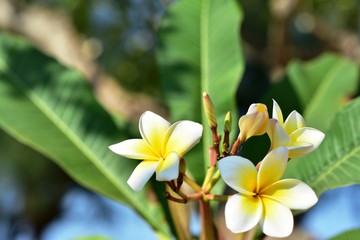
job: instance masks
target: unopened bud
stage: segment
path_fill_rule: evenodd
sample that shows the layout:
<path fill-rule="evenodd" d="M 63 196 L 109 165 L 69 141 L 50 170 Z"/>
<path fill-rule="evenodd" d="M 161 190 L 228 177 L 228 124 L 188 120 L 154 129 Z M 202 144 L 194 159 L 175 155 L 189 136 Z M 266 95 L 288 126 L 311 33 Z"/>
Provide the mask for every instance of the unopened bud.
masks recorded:
<path fill-rule="evenodd" d="M 215 110 L 214 106 L 212 102 L 208 93 L 204 92 L 203 95 L 203 103 L 205 114 L 207 118 L 209 124 L 211 128 L 216 128 L 217 126 L 217 122 Z"/>
<path fill-rule="evenodd" d="M 225 115 L 224 127 L 224 131 L 227 132 L 231 132 L 231 127 L 232 121 L 231 116 L 231 112 L 227 112 L 226 117 Z"/>
<path fill-rule="evenodd" d="M 266 133 L 268 125 L 269 117 L 266 105 L 258 103 L 259 104 L 251 104 L 246 114 L 240 118 L 239 123 L 240 132 L 239 137 L 241 142 L 243 142 L 250 138 L 250 137 L 255 136 L 262 135 Z"/>

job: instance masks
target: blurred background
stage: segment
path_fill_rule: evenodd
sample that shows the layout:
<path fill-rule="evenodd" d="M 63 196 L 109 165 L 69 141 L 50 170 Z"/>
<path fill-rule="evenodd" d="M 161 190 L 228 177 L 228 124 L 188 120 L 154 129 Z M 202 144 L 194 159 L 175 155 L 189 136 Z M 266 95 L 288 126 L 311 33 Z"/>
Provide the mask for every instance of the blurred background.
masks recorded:
<path fill-rule="evenodd" d="M 165 0 L 0 0 L 0 34 L 16 35 L 29 40 L 42 52 L 56 59 L 65 65 L 76 69 L 84 75 L 96 93 L 100 102 L 108 109 L 123 116 L 131 122 L 136 123 L 140 112 L 147 108 L 168 115 L 166 107 L 161 104 L 162 91 L 155 54 L 156 47 L 159 43 L 158 34 L 162 19 L 167 9 L 176 1 Z M 149 226 L 132 210 L 87 190 L 78 185 L 72 180 L 56 165 L 45 157 L 18 142 L 0 129 L 0 239 L 28 240 L 37 239 L 51 240 L 58 239 L 82 239 L 87 236 L 99 236 L 99 239 L 136 239 L 144 235 L 149 239 L 157 239 Z M 240 32 L 246 60 L 245 73 L 237 94 L 239 112 L 246 110 L 250 103 L 260 101 L 260 97 L 266 93 L 270 86 L 276 84 L 283 79 L 286 65 L 292 59 L 311 60 L 326 51 L 336 52 L 360 64 L 360 0 L 240 0 L 245 16 Z M 348 209 L 360 209 L 359 186 L 353 186 L 325 193 L 316 207 L 306 215 L 297 218 L 301 229 L 295 239 L 328 239 L 345 230 L 360 227 L 359 215 Z M 97 83 L 105 81 L 118 83 L 117 87 L 104 92 Z M 199 231 L 195 221 L 193 232 Z M 133 104 L 132 109 L 126 109 L 129 103 Z M 113 99 L 122 99 L 123 105 Z M 135 229 L 141 229 L 141 233 Z"/>

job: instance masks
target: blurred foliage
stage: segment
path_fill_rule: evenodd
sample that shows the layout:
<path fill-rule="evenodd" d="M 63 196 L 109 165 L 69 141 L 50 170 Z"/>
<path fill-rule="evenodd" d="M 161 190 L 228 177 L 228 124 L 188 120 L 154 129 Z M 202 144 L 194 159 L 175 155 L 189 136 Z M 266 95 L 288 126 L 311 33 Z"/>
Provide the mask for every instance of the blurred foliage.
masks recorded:
<path fill-rule="evenodd" d="M 176 120 L 183 119 L 191 119 L 208 125 L 202 109 L 202 92 L 208 92 L 212 99 L 219 119 L 218 124 L 219 132 L 222 133 L 225 116 L 228 111 L 236 112 L 235 101 L 235 95 L 244 67 L 244 60 L 242 56 L 242 48 L 238 33 L 242 17 L 242 12 L 240 8 L 235 2 L 229 1 L 225 4 L 221 1 L 217 0 L 195 3 L 190 0 L 186 0 L 173 4 L 164 18 L 159 34 L 160 42 L 157 55 L 165 100 L 169 106 L 172 118 Z M 189 161 L 188 166 L 196 180 L 204 179 L 205 173 L 203 169 L 207 168 L 208 163 L 205 157 L 210 146 L 211 134 L 209 128 L 205 126 L 203 136 L 202 149 L 197 146 L 198 150 L 189 152 L 188 158 L 199 159 L 204 159 L 204 161 Z M 228 89 L 226 94 L 221 93 L 220 89 Z M 234 120 L 233 129 L 237 125 Z"/>
<path fill-rule="evenodd" d="M 78 0 L 74 1 L 68 0 L 64 1 L 60 0 L 29 0 L 26 2 L 40 4 L 50 8 L 59 9 L 67 13 L 71 18 L 76 28 L 87 40 L 92 46 L 98 61 L 107 72 L 113 75 L 124 85 L 129 89 L 133 91 L 140 91 L 150 93 L 153 95 L 160 95 L 160 82 L 157 75 L 156 62 L 154 55 L 154 49 L 156 45 L 156 31 L 159 27 L 161 15 L 164 13 L 164 7 L 161 2 L 154 1 L 104 0 Z"/>
<path fill-rule="evenodd" d="M 92 236 L 90 237 L 81 237 L 74 239 L 77 240 L 111 240 L 110 238 L 99 236 Z"/>
<path fill-rule="evenodd" d="M 360 131 L 358 122 L 360 121 L 360 97 L 350 103 L 338 112 L 331 123 L 331 127 L 326 132 L 326 137 L 318 149 L 309 155 L 301 158 L 291 160 L 286 170 L 284 177 L 300 179 L 309 184 L 319 196 L 324 192 L 333 188 L 355 184 L 360 184 L 360 179 L 359 175 L 360 169 L 359 161 L 360 147 Z"/>
<path fill-rule="evenodd" d="M 33 226 L 36 234 L 40 234 L 44 227 L 59 214 L 58 206 L 63 196 L 68 188 L 74 185 L 71 179 L 56 165 L 40 154 L 28 147 L 21 144 L 2 131 L 0 131 L 1 158 L 0 159 L 0 172 L 1 176 L 0 193 L 1 197 L 0 204 L 0 218 L 6 218 L 11 217 L 15 226 L 21 222 L 21 219 L 27 219 Z M 12 209 L 6 209 L 10 205 Z"/>
<path fill-rule="evenodd" d="M 359 2 L 356 0 L 348 0 L 344 1 L 338 0 L 310 0 L 308 1 L 300 1 L 300 6 L 299 8 L 303 11 L 315 12 L 318 16 L 322 17 L 325 21 L 329 23 L 333 26 L 338 28 L 351 29 L 355 29 L 359 27 L 357 21 L 353 21 L 359 18 Z"/>
<path fill-rule="evenodd" d="M 331 238 L 331 240 L 340 240 L 357 239 L 360 235 L 360 229 L 353 229 L 348 231 L 347 231 L 336 236 Z"/>
<path fill-rule="evenodd" d="M 87 83 L 77 72 L 69 70 L 34 49 L 26 42 L 20 39 L 10 37 L 5 35 L 0 35 L 0 94 L 3 98 L 0 102 L 0 125 L 20 141 L 30 146 L 56 162 L 74 179 L 87 187 L 118 201 L 129 204 L 136 209 L 159 231 L 166 232 L 166 225 L 158 223 L 158 219 L 162 218 L 160 209 L 150 202 L 143 202 L 145 192 L 135 194 L 126 186 L 126 181 L 136 162 L 122 161 L 108 150 L 108 146 L 115 143 L 121 139 L 130 138 L 126 127 L 119 133 L 109 114 L 105 112 L 95 100 Z"/>
<path fill-rule="evenodd" d="M 304 117 L 307 121 L 308 125 L 323 131 L 326 131 L 329 127 L 335 113 L 345 106 L 356 93 L 358 86 L 359 77 L 358 72 L 358 67 L 356 63 L 340 56 L 328 54 L 325 54 L 320 57 L 306 63 L 301 63 L 297 61 L 291 61 L 287 67 L 287 71 L 290 81 L 301 101 L 301 104 L 303 108 Z"/>

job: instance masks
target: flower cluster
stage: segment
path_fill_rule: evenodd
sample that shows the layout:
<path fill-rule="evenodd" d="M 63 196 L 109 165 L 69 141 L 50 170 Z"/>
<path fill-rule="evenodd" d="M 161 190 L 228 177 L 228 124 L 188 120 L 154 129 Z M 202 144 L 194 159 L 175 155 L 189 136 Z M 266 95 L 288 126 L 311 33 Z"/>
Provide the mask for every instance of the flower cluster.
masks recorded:
<path fill-rule="evenodd" d="M 296 179 L 284 179 L 280 180 L 285 170 L 287 163 L 290 158 L 305 156 L 317 148 L 323 140 L 325 135 L 319 130 L 305 126 L 305 122 L 302 116 L 296 111 L 291 112 L 284 123 L 282 112 L 277 102 L 273 99 L 273 107 L 272 118 L 269 119 L 267 110 L 265 105 L 261 104 L 252 104 L 246 114 L 240 118 L 239 123 L 240 133 L 237 142 L 241 144 L 249 138 L 253 136 L 261 135 L 267 133 L 271 142 L 271 146 L 269 152 L 256 168 L 251 161 L 239 156 L 229 156 L 224 158 L 219 161 L 218 166 L 222 177 L 226 184 L 239 193 L 230 197 L 225 208 L 225 218 L 227 226 L 230 230 L 236 233 L 248 231 L 259 223 L 262 230 L 266 235 L 277 237 L 285 237 L 291 234 L 293 227 L 293 218 L 290 209 L 296 209 L 301 210 L 310 208 L 317 202 L 317 198 L 313 190 L 307 185 L 301 181 Z"/>
<path fill-rule="evenodd" d="M 249 137 L 260 135 L 267 133 L 271 142 L 270 150 L 275 149 L 281 146 L 285 146 L 289 151 L 289 158 L 301 157 L 307 155 L 318 147 L 323 140 L 325 135 L 319 130 L 305 126 L 305 122 L 302 116 L 295 110 L 291 112 L 284 122 L 282 112 L 277 102 L 273 99 L 273 110 L 271 119 L 269 119 L 267 109 L 264 104 L 252 104 L 246 114 L 240 118 L 239 123 L 240 133 L 238 139 L 239 142 L 245 142 Z"/>
<path fill-rule="evenodd" d="M 227 114 L 225 120 L 223 145 L 220 152 L 221 136 L 217 134 L 217 121 L 214 107 L 208 94 L 204 92 L 203 99 L 205 112 L 212 134 L 213 145 L 210 149 L 209 159 L 210 166 L 203 183 L 201 187 L 187 175 L 181 164 L 184 160 L 184 155 L 201 140 L 203 126 L 193 121 L 181 121 L 171 124 L 161 117 L 151 112 L 146 112 L 140 117 L 139 128 L 142 139 L 131 139 L 109 146 L 113 152 L 126 157 L 141 160 L 129 178 L 128 183 L 133 190 L 140 191 L 155 172 L 157 181 L 165 181 L 178 198 L 167 192 L 166 197 L 170 200 L 183 203 L 193 200 L 206 201 L 213 200 L 226 201 L 225 210 L 225 221 L 228 228 L 235 233 L 245 232 L 254 228 L 258 223 L 264 234 L 275 237 L 287 237 L 293 230 L 293 217 L 290 209 L 296 209 L 303 210 L 312 207 L 317 201 L 317 197 L 314 191 L 305 183 L 296 179 L 281 179 L 289 159 L 304 156 L 315 150 L 324 139 L 324 134 L 320 131 L 306 126 L 303 117 L 296 111 L 291 112 L 284 122 L 282 112 L 277 102 L 273 101 L 272 119 L 269 115 L 266 105 L 258 103 L 250 105 L 246 114 L 239 119 L 239 125 L 240 133 L 230 149 L 229 134 L 231 130 L 231 114 Z M 236 154 L 240 146 L 251 137 L 266 134 L 270 137 L 271 144 L 268 154 L 255 166 L 251 161 Z M 211 194 L 211 190 L 220 177 L 237 193 L 230 196 Z M 197 192 L 189 195 L 182 192 L 181 187 L 183 180 Z"/>

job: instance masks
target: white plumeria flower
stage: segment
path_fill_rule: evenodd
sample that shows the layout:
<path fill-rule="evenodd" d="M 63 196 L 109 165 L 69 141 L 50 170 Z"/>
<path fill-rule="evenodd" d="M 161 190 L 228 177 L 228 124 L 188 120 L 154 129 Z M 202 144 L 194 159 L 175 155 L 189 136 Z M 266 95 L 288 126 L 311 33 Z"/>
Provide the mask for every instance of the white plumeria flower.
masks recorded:
<path fill-rule="evenodd" d="M 259 103 L 255 103 L 250 105 L 248 110 L 246 114 L 241 117 L 238 124 L 240 129 L 240 132 L 239 137 L 242 142 L 244 142 L 248 139 L 253 136 L 257 136 L 262 135 L 266 133 L 268 128 L 268 119 L 269 121 L 268 111 L 266 105 Z"/>
<path fill-rule="evenodd" d="M 279 106 L 275 100 L 273 100 L 273 106 L 272 119 L 269 120 L 268 134 L 271 141 L 271 146 L 270 150 L 276 148 L 280 146 L 286 146 L 289 151 L 289 158 L 300 157 L 308 154 L 317 148 L 323 140 L 325 136 L 322 132 L 316 129 L 305 126 L 305 122 L 302 116 L 296 111 L 292 111 L 284 122 L 282 112 Z"/>
<path fill-rule="evenodd" d="M 179 163 L 184 154 L 200 141 L 203 128 L 201 124 L 190 121 L 178 121 L 172 125 L 162 117 L 152 112 L 146 111 L 141 115 L 139 122 L 139 129 L 142 139 L 131 139 L 109 146 L 109 149 L 118 154 L 125 157 L 134 159 L 143 160 L 135 169 L 127 182 L 132 189 L 139 192 L 156 171 L 156 180 L 161 181 L 170 181 L 178 178 L 179 172 Z"/>
<path fill-rule="evenodd" d="M 238 193 L 230 197 L 225 206 L 225 219 L 227 227 L 234 233 L 238 233 L 248 231 L 260 223 L 260 227 L 266 235 L 274 237 L 285 237 L 291 234 L 293 227 L 293 217 L 290 209 L 299 209 L 303 210 L 312 207 L 317 201 L 317 197 L 312 189 L 307 185 L 301 181 L 296 179 L 286 179 L 280 180 L 285 170 L 288 160 L 288 150 L 284 147 L 280 147 L 268 153 L 262 162 L 258 171 L 252 162 L 240 156 L 231 156 L 223 158 L 217 163 L 222 177 L 225 182 Z"/>

